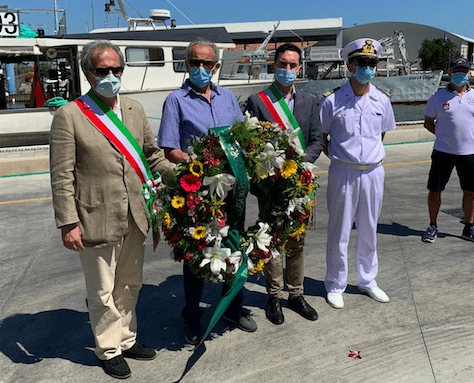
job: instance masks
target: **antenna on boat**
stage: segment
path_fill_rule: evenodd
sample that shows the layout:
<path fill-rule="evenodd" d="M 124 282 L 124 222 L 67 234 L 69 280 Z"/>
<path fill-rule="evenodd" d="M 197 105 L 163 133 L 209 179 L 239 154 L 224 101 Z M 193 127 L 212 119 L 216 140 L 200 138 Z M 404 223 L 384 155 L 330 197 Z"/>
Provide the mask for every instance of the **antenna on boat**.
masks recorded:
<path fill-rule="evenodd" d="M 193 21 L 192 23 L 192 20 L 191 20 L 180 10 L 172 3 L 171 2 L 170 0 L 167 0 L 169 4 L 173 6 L 178 12 L 182 14 L 182 16 L 186 18 L 192 25 L 195 25 Z"/>

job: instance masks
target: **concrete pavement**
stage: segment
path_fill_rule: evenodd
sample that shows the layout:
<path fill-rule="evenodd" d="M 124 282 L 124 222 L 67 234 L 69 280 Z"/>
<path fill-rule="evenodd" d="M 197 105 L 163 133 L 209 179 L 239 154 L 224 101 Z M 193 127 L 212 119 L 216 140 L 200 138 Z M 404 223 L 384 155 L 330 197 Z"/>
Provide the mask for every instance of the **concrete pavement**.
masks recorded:
<path fill-rule="evenodd" d="M 377 281 L 392 299 L 388 304 L 378 303 L 357 291 L 353 259 L 355 236 L 351 237 L 349 287 L 344 295 L 345 307 L 337 311 L 326 304 L 324 286 L 327 213 L 325 203 L 327 159 L 323 156 L 316 162 L 321 176 L 315 227 L 307 233 L 305 294 L 308 302 L 318 311 L 320 318 L 311 323 L 285 307 L 285 323 L 276 327 L 265 318 L 266 297 L 263 278 L 251 277 L 244 287 L 245 307 L 250 310 L 259 327 L 255 333 L 245 333 L 220 321 L 205 344 L 206 349 L 182 379 L 182 383 L 221 382 L 265 383 L 269 382 L 378 383 L 468 383 L 474 381 L 474 278 L 473 243 L 461 240 L 462 224 L 458 216 L 461 206 L 461 193 L 455 172 L 443 196 L 443 206 L 438 220 L 440 235 L 434 244 L 420 242 L 420 236 L 427 226 L 426 185 L 432 142 L 387 146 L 385 195 L 378 229 L 379 274 Z M 0 178 L 0 383 L 47 382 L 116 382 L 102 372 L 92 351 L 93 341 L 86 308 L 83 275 L 78 255 L 62 247 L 59 230 L 55 229 L 48 173 L 35 175 Z M 192 347 L 184 345 L 180 313 L 184 300 L 180 264 L 169 259 L 170 250 L 163 241 L 155 254 L 148 239 L 143 286 L 138 307 L 139 341 L 158 349 L 158 358 L 151 362 L 129 361 L 132 372 L 129 382 L 175 382 L 180 379 L 192 354 Z M 220 288 L 206 285 L 203 297 L 203 325 L 208 322 L 220 295 Z M 256 217 L 256 201 L 250 198 L 247 211 L 248 223 L 253 223 Z M 362 358 L 355 360 L 347 356 L 350 350 L 360 350 Z"/>

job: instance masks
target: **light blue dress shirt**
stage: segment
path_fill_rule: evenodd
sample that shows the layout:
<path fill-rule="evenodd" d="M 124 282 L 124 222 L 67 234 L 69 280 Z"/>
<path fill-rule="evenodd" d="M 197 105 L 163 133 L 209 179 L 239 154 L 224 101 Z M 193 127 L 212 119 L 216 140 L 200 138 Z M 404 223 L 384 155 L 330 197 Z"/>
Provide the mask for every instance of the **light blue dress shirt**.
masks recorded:
<path fill-rule="evenodd" d="M 211 99 L 210 103 L 204 96 L 193 90 L 187 80 L 181 87 L 170 94 L 166 99 L 163 108 L 161 123 L 157 138 L 157 146 L 164 148 L 180 149 L 186 152 L 190 143 L 194 137 L 199 138 L 203 133 L 205 136 L 210 128 L 225 126 L 232 126 L 235 122 L 243 120 L 243 114 L 234 95 L 227 89 L 215 85 L 211 83 Z"/>

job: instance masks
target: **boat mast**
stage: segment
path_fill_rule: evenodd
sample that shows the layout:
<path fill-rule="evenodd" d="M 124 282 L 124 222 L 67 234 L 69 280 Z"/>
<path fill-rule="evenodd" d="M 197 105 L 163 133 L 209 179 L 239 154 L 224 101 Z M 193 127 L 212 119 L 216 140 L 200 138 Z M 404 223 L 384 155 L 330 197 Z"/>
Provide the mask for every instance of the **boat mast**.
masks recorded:
<path fill-rule="evenodd" d="M 53 0 L 54 13 L 55 23 L 55 34 L 59 34 L 59 24 L 57 12 L 57 4 L 56 0 Z"/>

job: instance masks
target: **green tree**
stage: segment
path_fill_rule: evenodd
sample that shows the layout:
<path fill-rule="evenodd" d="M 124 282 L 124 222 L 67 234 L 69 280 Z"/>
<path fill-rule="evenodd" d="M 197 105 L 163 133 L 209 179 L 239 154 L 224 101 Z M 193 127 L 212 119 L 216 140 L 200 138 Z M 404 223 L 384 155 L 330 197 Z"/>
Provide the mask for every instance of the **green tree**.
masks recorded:
<path fill-rule="evenodd" d="M 421 48 L 418 52 L 418 56 L 421 60 L 421 66 L 423 70 L 440 70 L 447 71 L 450 61 L 459 55 L 456 45 L 448 39 L 446 43 L 442 38 L 430 40 L 425 39 L 422 44 Z"/>

